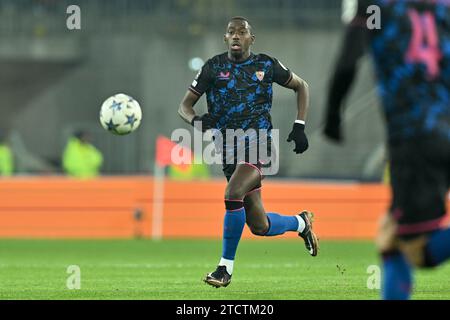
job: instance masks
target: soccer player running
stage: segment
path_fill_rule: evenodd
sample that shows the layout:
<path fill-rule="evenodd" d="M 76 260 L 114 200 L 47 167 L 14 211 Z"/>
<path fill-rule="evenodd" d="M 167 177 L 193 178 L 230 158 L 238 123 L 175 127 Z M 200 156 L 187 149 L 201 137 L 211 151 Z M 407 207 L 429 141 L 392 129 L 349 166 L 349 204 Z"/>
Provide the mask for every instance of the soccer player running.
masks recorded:
<path fill-rule="evenodd" d="M 383 264 L 382 299 L 410 299 L 413 280 L 412 267 L 429 268 L 439 265 L 450 257 L 450 229 L 439 227 L 446 213 L 446 197 L 450 182 L 450 0 L 418 1 L 385 1 L 379 0 L 365 1 L 359 0 L 356 16 L 347 28 L 342 49 L 331 83 L 328 99 L 325 135 L 336 141 L 342 141 L 340 111 L 341 103 L 348 91 L 355 74 L 357 61 L 363 54 L 367 44 L 371 46 L 387 127 L 391 182 L 393 198 L 389 212 L 382 219 L 376 242 Z M 367 23 L 373 23 L 366 12 L 375 13 L 369 5 L 377 5 L 381 14 L 381 28 L 369 30 Z"/>
<path fill-rule="evenodd" d="M 256 39 L 248 20 L 242 17 L 234 17 L 229 21 L 224 38 L 229 51 L 213 57 L 206 62 L 181 101 L 178 113 L 187 122 L 204 132 L 209 129 L 213 129 L 221 133 L 222 138 L 215 141 L 223 147 L 222 157 L 224 174 L 228 182 L 224 197 L 226 211 L 224 220 L 222 256 L 215 271 L 207 274 L 204 281 L 214 287 L 226 287 L 231 281 L 235 256 L 245 223 L 249 226 L 252 233 L 261 236 L 274 236 L 283 234 L 288 231 L 296 232 L 304 239 L 306 248 L 312 256 L 316 256 L 318 251 L 318 240 L 312 229 L 312 212 L 304 211 L 294 216 L 285 216 L 275 213 L 266 213 L 263 207 L 260 188 L 263 177 L 262 171 L 267 159 L 259 155 L 252 158 L 252 150 L 266 148 L 266 155 L 272 151 L 271 132 L 272 126 L 270 112 L 272 104 L 272 83 L 275 82 L 296 92 L 297 96 L 297 119 L 293 121 L 293 127 L 287 141 L 295 141 L 294 153 L 303 153 L 308 147 L 308 141 L 304 131 L 309 95 L 307 83 L 285 67 L 276 59 L 264 54 L 253 54 L 250 49 Z M 192 109 L 204 92 L 207 96 L 208 113 L 198 116 Z M 247 135 L 229 139 L 231 129 L 252 132 Z M 245 160 L 237 157 L 242 151 L 245 155 Z"/>

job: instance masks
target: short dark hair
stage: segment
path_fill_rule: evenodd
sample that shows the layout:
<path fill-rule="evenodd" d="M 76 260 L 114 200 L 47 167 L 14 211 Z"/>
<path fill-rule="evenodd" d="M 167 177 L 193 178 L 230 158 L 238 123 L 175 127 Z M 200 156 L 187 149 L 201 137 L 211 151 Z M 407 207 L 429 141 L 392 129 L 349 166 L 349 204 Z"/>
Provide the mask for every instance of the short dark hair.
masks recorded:
<path fill-rule="evenodd" d="M 240 16 L 234 16 L 228 21 L 230 22 L 234 20 L 238 20 L 247 22 L 249 26 L 251 34 L 252 32 L 253 34 L 252 30 L 253 30 L 252 26 L 250 22 L 246 17 Z"/>
<path fill-rule="evenodd" d="M 249 20 L 246 18 L 242 16 L 233 16 L 230 20 L 230 21 L 235 20 L 240 20 L 248 22 L 250 24 Z"/>

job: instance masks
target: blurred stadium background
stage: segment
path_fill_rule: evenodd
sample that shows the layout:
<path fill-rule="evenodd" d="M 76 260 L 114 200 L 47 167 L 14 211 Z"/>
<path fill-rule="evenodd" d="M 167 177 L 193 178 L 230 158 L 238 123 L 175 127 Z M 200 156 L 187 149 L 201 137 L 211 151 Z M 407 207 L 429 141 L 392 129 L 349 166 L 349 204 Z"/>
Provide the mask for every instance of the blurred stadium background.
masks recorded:
<path fill-rule="evenodd" d="M 342 1 L 334 0 L 0 0 L 0 128 L 9 133 L 7 139 L 14 153 L 15 165 L 14 177 L 0 179 L 0 238 L 45 238 L 150 238 L 155 235 L 154 196 L 155 141 L 158 135 L 170 136 L 175 127 L 190 129 L 177 115 L 177 106 L 200 66 L 191 61 L 205 60 L 225 50 L 222 38 L 228 18 L 237 15 L 246 16 L 252 23 L 256 37 L 253 52 L 264 52 L 276 57 L 310 84 L 311 100 L 306 129 L 311 148 L 301 156 L 293 154 L 291 145 L 285 142 L 295 115 L 294 94 L 276 85 L 272 113 L 274 126 L 280 129 L 280 172 L 265 180 L 263 194 L 266 209 L 290 213 L 307 207 L 316 212 L 318 233 L 325 242 L 324 255 L 316 266 L 317 285 L 334 284 L 334 289 L 322 287 L 312 298 L 376 298 L 377 294 L 366 289 L 366 266 L 377 262 L 371 242 L 376 229 L 376 221 L 389 205 L 389 190 L 382 182 L 385 161 L 384 148 L 385 134 L 369 59 L 365 58 L 346 107 L 345 145 L 337 146 L 327 142 L 321 133 L 328 81 L 338 51 L 344 26 L 342 22 Z M 208 250 L 216 250 L 190 262 L 197 267 L 189 270 L 196 283 L 201 274 L 216 263 L 222 230 L 224 179 L 219 165 L 211 167 L 211 179 L 204 181 L 176 181 L 168 179 L 164 182 L 162 234 L 166 239 L 211 238 L 211 247 L 188 253 L 190 260 Z M 65 263 L 76 263 L 76 257 L 93 269 L 100 259 L 92 248 L 108 250 L 96 241 L 92 245 L 63 242 L 59 245 L 51 242 L 0 240 L 3 289 L 0 294 L 4 298 L 73 298 L 62 291 L 42 291 L 42 283 L 21 276 L 32 264 L 44 274 Z M 64 176 L 61 166 L 61 156 L 66 142 L 73 131 L 81 128 L 91 131 L 94 145 L 104 154 L 102 177 L 86 180 L 71 179 Z M 130 136 L 113 136 L 102 129 L 98 121 L 99 106 L 107 97 L 120 92 L 127 93 L 140 102 L 143 112 L 141 127 Z M 168 257 L 168 253 L 150 241 L 147 247 L 131 241 L 128 254 L 126 248 L 117 251 L 127 261 L 145 264 L 157 259 L 160 269 L 165 263 L 176 267 L 177 261 Z M 128 296 L 134 298 L 234 298 L 227 295 L 209 296 L 204 292 L 196 296 L 176 296 L 177 287 L 171 287 L 173 295 L 157 295 L 167 287 L 160 283 L 152 293 Z M 67 7 L 73 3 L 81 7 L 81 30 L 66 29 Z M 269 292 L 259 295 L 252 293 L 235 298 L 303 298 L 298 288 L 286 288 L 291 293 Z M 260 263 L 281 263 L 277 272 L 291 274 L 289 280 L 298 281 L 297 265 L 278 257 Z M 329 280 L 344 274 L 339 267 L 349 256 L 357 273 L 354 278 Z M 268 252 L 278 252 L 281 247 L 269 247 L 265 253 L 247 249 L 254 244 L 244 241 L 242 250 L 255 251 L 255 260 Z M 121 259 L 108 252 L 104 261 L 120 266 Z M 166 247 L 182 258 L 182 242 Z M 206 102 L 202 97 L 195 109 L 206 111 Z M 16 291 L 21 280 L 31 291 Z M 341 245 L 329 242 L 337 239 L 355 241 Z M 348 254 L 354 250 L 360 253 L 358 262 Z M 117 297 L 89 295 L 77 298 Z M 307 255 L 301 257 L 302 264 L 308 265 Z M 113 241 L 109 250 L 122 246 Z M 294 249 L 299 243 L 285 240 Z M 246 229 L 245 238 L 255 238 Z M 318 280 L 326 267 L 325 277 Z M 173 274 L 163 274 L 170 280 Z"/>

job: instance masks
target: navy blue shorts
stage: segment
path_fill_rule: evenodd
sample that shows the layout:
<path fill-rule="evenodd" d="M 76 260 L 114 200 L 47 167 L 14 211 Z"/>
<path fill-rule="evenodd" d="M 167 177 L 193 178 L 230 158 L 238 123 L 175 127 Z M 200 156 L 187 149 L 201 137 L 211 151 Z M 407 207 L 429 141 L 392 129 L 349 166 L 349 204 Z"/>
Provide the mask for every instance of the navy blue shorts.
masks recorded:
<path fill-rule="evenodd" d="M 446 213 L 446 198 L 450 183 L 450 141 L 433 138 L 421 139 L 389 145 L 391 183 L 393 195 L 390 212 L 398 224 L 397 235 L 402 238 L 410 238 L 438 229 Z"/>
<path fill-rule="evenodd" d="M 223 142 L 222 165 L 222 169 L 228 181 L 230 177 L 231 177 L 235 170 L 237 165 L 241 163 L 245 163 L 248 165 L 252 166 L 262 174 L 262 168 L 269 168 L 275 160 L 275 152 L 271 136 L 264 136 L 263 140 L 258 138 L 260 137 L 252 138 L 253 137 L 242 139 L 241 143 L 235 140 L 232 146 L 228 146 Z"/>

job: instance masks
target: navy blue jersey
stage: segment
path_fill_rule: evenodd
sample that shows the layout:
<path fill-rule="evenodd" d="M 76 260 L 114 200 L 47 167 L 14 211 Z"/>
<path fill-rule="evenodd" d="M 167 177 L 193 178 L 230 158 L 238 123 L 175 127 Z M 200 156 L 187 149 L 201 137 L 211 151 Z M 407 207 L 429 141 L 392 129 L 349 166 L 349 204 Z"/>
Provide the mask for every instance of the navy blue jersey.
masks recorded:
<path fill-rule="evenodd" d="M 227 53 L 214 56 L 206 62 L 189 88 L 190 91 L 199 96 L 206 92 L 208 111 L 216 121 L 216 129 L 223 131 L 227 129 L 265 129 L 270 130 L 272 126 L 270 112 L 272 105 L 272 85 L 274 81 L 281 85 L 286 85 L 292 78 L 292 73 L 276 59 L 264 54 L 251 54 L 249 58 L 242 62 L 237 63 L 228 59 Z"/>
<path fill-rule="evenodd" d="M 381 29 L 371 32 L 370 45 L 373 55 L 380 93 L 388 125 L 388 131 L 391 139 L 405 138 L 428 135 L 438 135 L 450 140 L 450 1 L 446 0 L 424 1 L 391 1 L 379 0 L 373 2 L 381 7 Z"/>

